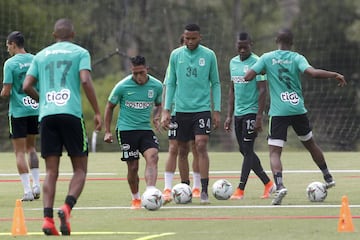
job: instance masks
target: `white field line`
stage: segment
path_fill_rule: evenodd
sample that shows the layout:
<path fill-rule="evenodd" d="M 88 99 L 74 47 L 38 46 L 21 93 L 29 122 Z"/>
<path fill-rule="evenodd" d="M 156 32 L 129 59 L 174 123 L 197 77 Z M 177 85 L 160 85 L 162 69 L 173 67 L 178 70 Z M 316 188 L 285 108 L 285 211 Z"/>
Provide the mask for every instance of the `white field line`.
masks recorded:
<path fill-rule="evenodd" d="M 117 173 L 112 173 L 106 172 L 108 173 L 87 173 L 87 176 L 114 176 L 119 174 Z M 0 177 L 14 177 L 14 176 L 18 177 L 20 175 L 17 173 L 10 173 L 8 174 L 4 173 L 0 173 Z M 59 176 L 71 176 L 74 174 L 72 173 L 59 173 Z M 41 176 L 45 176 L 45 173 L 40 173 Z"/>
<path fill-rule="evenodd" d="M 252 205 L 230 206 L 221 205 L 213 206 L 208 206 L 210 205 L 203 206 L 199 205 L 195 206 L 193 205 L 185 206 L 187 205 L 175 206 L 164 206 L 160 209 L 260 209 L 283 208 L 291 209 L 298 208 L 338 208 L 342 206 L 337 204 L 332 205 L 328 204 L 317 205 L 313 204 L 315 205 L 280 205 L 276 206 L 270 205 Z M 78 210 L 108 210 L 125 209 L 129 209 L 130 211 L 130 206 L 112 206 L 104 207 L 106 206 L 102 207 L 76 207 L 73 209 Z M 25 211 L 38 211 L 43 210 L 42 208 L 24 208 Z M 360 205 L 349 205 L 350 208 L 360 208 Z"/>
<path fill-rule="evenodd" d="M 284 170 L 283 173 L 318 173 L 321 171 L 319 170 Z M 219 175 L 224 174 L 239 174 L 242 172 L 240 171 L 230 171 L 226 170 L 228 171 L 210 171 L 209 174 Z M 93 173 L 89 172 L 91 173 L 87 173 L 87 176 L 115 176 L 119 174 L 117 173 L 113 173 L 109 172 L 103 173 Z M 358 170 L 331 170 L 332 173 L 360 173 L 360 169 Z M 18 176 L 18 173 L 0 173 L 0 177 L 9 177 Z M 59 173 L 59 176 L 70 176 L 73 174 L 70 172 L 68 173 Z M 44 173 L 39 174 L 43 176 L 46 174 Z M 267 173 L 272 173 L 268 169 Z M 159 175 L 163 174 L 163 172 L 159 172 Z M 175 174 L 179 174 L 179 172 L 175 172 Z"/>

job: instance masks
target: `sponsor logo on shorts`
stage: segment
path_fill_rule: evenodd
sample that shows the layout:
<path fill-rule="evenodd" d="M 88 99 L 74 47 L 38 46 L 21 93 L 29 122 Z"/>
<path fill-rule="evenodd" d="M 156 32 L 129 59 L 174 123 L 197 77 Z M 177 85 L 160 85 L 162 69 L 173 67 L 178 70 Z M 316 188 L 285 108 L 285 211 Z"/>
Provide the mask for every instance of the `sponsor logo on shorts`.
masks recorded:
<path fill-rule="evenodd" d="M 128 144 L 122 144 L 121 147 L 122 150 L 125 151 L 129 150 L 130 149 L 130 145 Z"/>
<path fill-rule="evenodd" d="M 137 158 L 139 157 L 139 152 L 138 150 L 136 151 L 124 151 L 123 153 L 123 157 L 126 158 L 132 157 Z"/>

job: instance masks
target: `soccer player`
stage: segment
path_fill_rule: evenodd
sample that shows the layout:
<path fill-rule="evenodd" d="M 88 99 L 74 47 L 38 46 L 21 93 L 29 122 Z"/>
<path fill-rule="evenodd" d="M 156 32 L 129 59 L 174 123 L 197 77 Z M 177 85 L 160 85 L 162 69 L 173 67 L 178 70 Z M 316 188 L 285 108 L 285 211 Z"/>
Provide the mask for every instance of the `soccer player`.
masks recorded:
<path fill-rule="evenodd" d="M 144 56 L 136 56 L 131 58 L 131 69 L 132 73 L 116 84 L 109 95 L 105 110 L 105 132 L 104 141 L 108 143 L 113 143 L 113 136 L 110 129 L 114 107 L 119 104 L 119 111 L 116 126 L 116 136 L 122 150 L 122 155 L 121 160 L 126 162 L 128 171 L 127 178 L 132 197 L 131 209 L 137 209 L 141 208 L 141 201 L 139 189 L 139 177 L 138 173 L 140 152 L 146 160 L 145 173 L 146 189 L 155 188 L 158 171 L 158 154 L 159 142 L 152 129 L 151 124 L 151 116 L 155 128 L 159 130 L 162 98 L 162 83 L 152 76 L 148 74 L 148 68 Z"/>
<path fill-rule="evenodd" d="M 24 48 L 25 41 L 22 33 L 18 31 L 14 31 L 8 35 L 6 43 L 8 51 L 11 57 L 4 63 L 4 74 L 3 87 L 1 91 L 1 97 L 10 97 L 9 108 L 9 125 L 10 135 L 16 158 L 16 163 L 23 187 L 24 191 L 22 201 L 30 201 L 40 198 L 39 160 L 36 151 L 36 135 L 38 135 L 38 123 L 39 107 L 38 103 L 22 91 L 22 85 L 27 71 L 34 56 L 26 51 Z M 32 177 L 32 188 L 30 183 L 29 167 Z M 28 153 L 28 164 L 25 160 Z"/>
<path fill-rule="evenodd" d="M 310 65 L 305 57 L 291 50 L 293 42 L 293 33 L 288 29 L 283 29 L 278 32 L 276 40 L 279 49 L 263 54 L 245 75 L 245 81 L 250 81 L 258 74 L 265 70 L 267 74 L 270 96 L 270 103 L 269 117 L 270 115 L 268 141 L 270 156 L 270 163 L 276 186 L 276 192 L 272 204 L 275 205 L 280 205 L 287 192 L 283 182 L 281 157 L 282 149 L 287 138 L 287 132 L 288 126 L 292 126 L 299 139 L 311 155 L 313 160 L 322 172 L 326 187 L 329 188 L 335 186 L 335 181 L 330 173 L 322 151 L 315 141 L 312 132 L 304 103 L 300 78 L 300 74 L 303 73 L 313 78 L 335 78 L 338 82 L 338 86 L 342 87 L 346 85 L 346 81 L 343 75 L 338 73 L 315 68 Z"/>
<path fill-rule="evenodd" d="M 212 50 L 200 44 L 201 39 L 200 28 L 197 24 L 189 24 L 185 26 L 184 34 L 185 46 L 173 50 L 170 56 L 168 77 L 166 81 L 166 89 L 164 109 L 161 122 L 164 129 L 168 128 L 170 121 L 170 112 L 172 103 L 175 102 L 176 120 L 178 124 L 177 137 L 180 159 L 185 159 L 188 152 L 188 142 L 195 139 L 195 145 L 199 160 L 199 167 L 201 179 L 201 204 L 208 204 L 209 160 L 207 145 L 212 128 L 212 123 L 215 130 L 220 124 L 221 90 L 216 55 Z M 213 106 L 213 113 L 211 111 Z"/>
<path fill-rule="evenodd" d="M 237 44 L 238 55 L 232 58 L 229 65 L 230 69 L 230 75 L 232 83 L 229 88 L 229 98 L 228 111 L 224 126 L 225 131 L 230 132 L 231 130 L 232 119 L 234 114 L 234 122 L 235 132 L 240 151 L 243 156 L 243 160 L 239 186 L 233 194 L 230 199 L 243 199 L 245 187 L 251 170 L 256 174 L 265 186 L 264 192 L 261 198 L 268 198 L 274 189 L 275 190 L 274 184 L 269 178 L 263 169 L 259 158 L 254 151 L 254 144 L 257 136 L 257 132 L 262 130 L 262 118 L 265 106 L 267 86 L 266 85 L 265 76 L 260 74 L 256 76 L 256 80 L 251 82 L 246 82 L 243 78 L 246 72 L 257 60 L 258 56 L 252 53 L 252 41 L 248 32 L 240 32 Z"/>
<path fill-rule="evenodd" d="M 169 144 L 168 149 L 168 157 L 165 166 L 164 179 L 165 185 L 163 193 L 165 203 L 168 203 L 172 201 L 172 197 L 171 192 L 173 179 L 176 168 L 176 164 L 178 153 L 178 145 L 176 140 L 178 123 L 177 125 L 174 107 L 173 103 L 171 114 L 171 120 L 168 131 L 168 140 Z M 191 148 L 193 156 L 192 168 L 193 170 L 193 179 L 192 198 L 200 198 L 200 176 L 199 169 L 198 156 L 195 147 L 195 142 L 191 140 Z M 188 153 L 185 160 L 179 158 L 178 162 L 181 182 L 190 185 L 189 174 L 189 170 Z M 180 47 L 184 46 L 184 38 L 181 34 L 180 41 Z M 166 90 L 165 84 L 166 82 L 166 78 L 165 76 L 163 91 L 163 97 L 165 96 Z M 165 75 L 167 76 L 168 71 Z"/>
<path fill-rule="evenodd" d="M 100 132 L 102 121 L 90 73 L 91 69 L 90 55 L 88 51 L 72 42 L 75 34 L 72 22 L 67 19 L 58 19 L 55 24 L 53 35 L 56 42 L 40 51 L 34 58 L 26 77 L 23 86 L 24 91 L 39 103 L 40 110 L 39 114 L 41 141 L 41 156 L 45 159 L 46 175 L 43 185 L 44 222 L 42 228 L 45 235 L 60 235 L 54 224 L 53 215 L 53 208 L 60 163 L 60 159 L 64 146 L 71 160 L 73 172 L 64 205 L 57 211 L 60 219 L 60 230 L 63 235 L 70 235 L 70 214 L 82 191 L 86 180 L 88 157 L 88 146 L 85 126 L 82 114 L 82 102 L 80 90 L 80 84 L 95 114 L 94 119 L 95 130 Z M 33 86 L 37 81 L 39 85 L 39 94 Z"/>

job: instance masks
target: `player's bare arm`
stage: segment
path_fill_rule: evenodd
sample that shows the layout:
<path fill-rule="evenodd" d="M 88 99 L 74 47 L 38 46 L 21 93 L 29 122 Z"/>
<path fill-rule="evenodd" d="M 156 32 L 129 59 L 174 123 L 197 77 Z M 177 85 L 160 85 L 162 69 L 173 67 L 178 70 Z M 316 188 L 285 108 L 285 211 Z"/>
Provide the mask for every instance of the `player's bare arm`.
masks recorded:
<path fill-rule="evenodd" d="M 336 72 L 333 72 L 320 69 L 311 68 L 307 68 L 305 71 L 305 73 L 313 78 L 333 78 L 337 80 L 338 82 L 338 86 L 340 87 L 344 87 L 347 83 L 344 76 L 343 75 Z"/>
<path fill-rule="evenodd" d="M 86 70 L 81 70 L 80 73 L 80 77 L 83 89 L 89 102 L 92 107 L 95 114 L 94 117 L 94 123 L 95 129 L 96 131 L 100 131 L 102 127 L 102 121 L 100 112 L 95 92 L 92 82 L 90 71 Z"/>
<path fill-rule="evenodd" d="M 2 98 L 6 98 L 10 97 L 11 90 L 12 86 L 12 84 L 3 84 L 3 85 L 0 95 Z"/>
<path fill-rule="evenodd" d="M 166 109 L 163 109 L 162 112 L 161 121 L 161 125 L 163 129 L 167 130 L 169 129 L 170 119 L 171 118 L 170 114 L 170 110 Z"/>
<path fill-rule="evenodd" d="M 245 81 L 250 81 L 254 79 L 255 79 L 255 78 L 257 74 L 254 70 L 250 69 L 249 69 L 245 75 L 244 78 Z"/>
<path fill-rule="evenodd" d="M 111 103 L 112 102 L 107 102 L 107 104 L 105 108 L 104 119 L 105 130 L 104 141 L 108 143 L 113 143 L 113 137 L 111 131 L 111 124 L 113 113 L 113 109 L 114 109 L 116 105 Z"/>
<path fill-rule="evenodd" d="M 29 75 L 27 75 L 23 83 L 23 91 L 33 99 L 37 102 L 39 102 L 39 95 L 35 88 L 32 86 L 36 83 L 36 79 L 33 76 Z"/>
<path fill-rule="evenodd" d="M 153 123 L 156 130 L 160 132 L 161 130 L 161 124 L 160 119 L 162 110 L 162 106 L 161 104 L 157 104 L 154 106 L 153 113 Z"/>
<path fill-rule="evenodd" d="M 218 128 L 220 124 L 220 112 L 218 111 L 214 111 L 212 115 L 213 124 L 213 128 L 214 130 Z"/>
<path fill-rule="evenodd" d="M 228 105 L 228 109 L 227 116 L 224 122 L 224 130 L 228 132 L 231 132 L 231 125 L 233 117 L 234 107 L 234 86 L 232 82 L 229 88 L 228 98 L 229 100 Z"/>
<path fill-rule="evenodd" d="M 257 83 L 257 87 L 259 92 L 258 103 L 258 111 L 256 117 L 255 126 L 254 124 L 255 131 L 260 132 L 262 131 L 262 125 L 263 113 L 265 109 L 266 101 L 267 88 L 267 84 L 266 81 L 260 81 L 258 82 Z"/>

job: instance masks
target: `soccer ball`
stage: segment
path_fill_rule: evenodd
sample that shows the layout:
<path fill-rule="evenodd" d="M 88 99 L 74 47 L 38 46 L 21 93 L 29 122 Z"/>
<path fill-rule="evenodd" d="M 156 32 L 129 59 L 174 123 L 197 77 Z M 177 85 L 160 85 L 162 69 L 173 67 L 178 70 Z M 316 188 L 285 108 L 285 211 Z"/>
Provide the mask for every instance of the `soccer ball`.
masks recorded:
<path fill-rule="evenodd" d="M 225 179 L 220 179 L 215 182 L 212 187 L 212 192 L 214 197 L 219 200 L 226 200 L 230 198 L 233 192 L 233 188 L 231 183 Z"/>
<path fill-rule="evenodd" d="M 192 200 L 192 191 L 189 185 L 188 185 L 184 183 L 178 183 L 180 184 L 176 184 L 172 189 L 172 193 L 173 199 L 176 204 L 186 204 L 191 202 Z"/>
<path fill-rule="evenodd" d="M 312 182 L 307 186 L 306 191 L 308 199 L 312 202 L 320 202 L 324 201 L 327 196 L 327 190 L 325 184 L 320 182 Z"/>
<path fill-rule="evenodd" d="M 155 188 L 150 188 L 145 191 L 142 196 L 141 199 L 142 206 L 148 210 L 158 210 L 163 204 L 164 200 L 162 194 L 162 193 L 159 189 Z"/>

